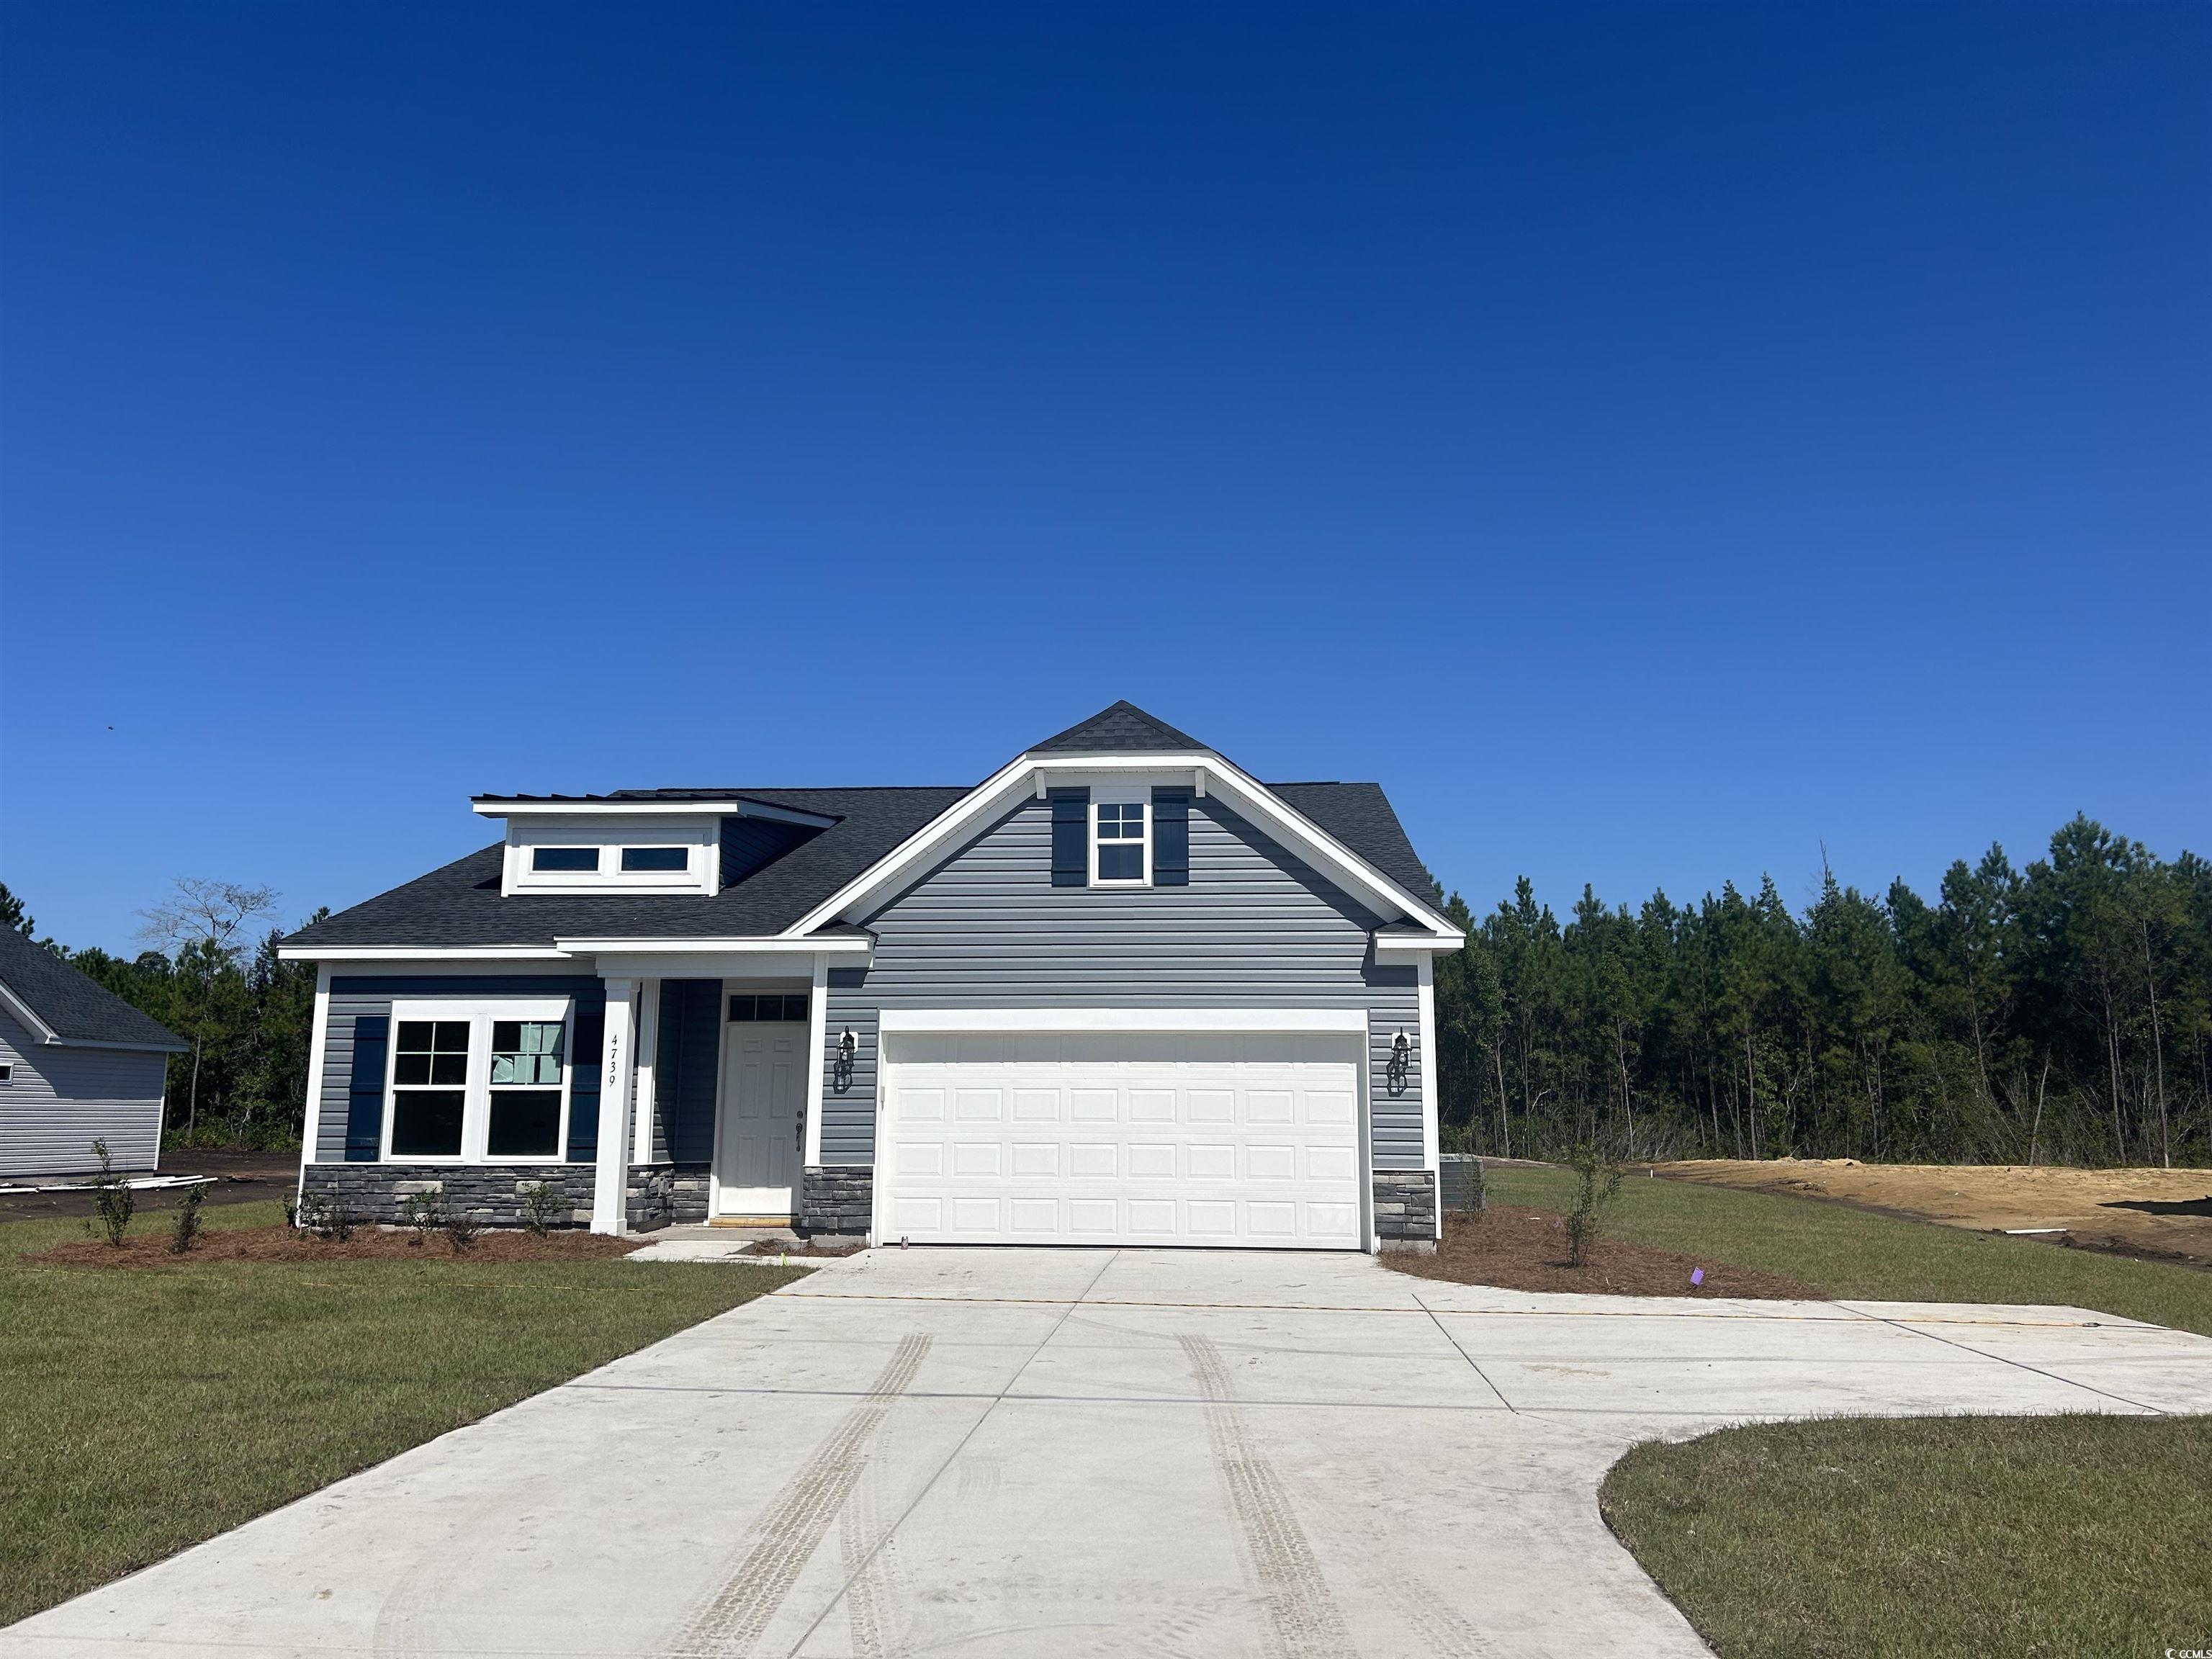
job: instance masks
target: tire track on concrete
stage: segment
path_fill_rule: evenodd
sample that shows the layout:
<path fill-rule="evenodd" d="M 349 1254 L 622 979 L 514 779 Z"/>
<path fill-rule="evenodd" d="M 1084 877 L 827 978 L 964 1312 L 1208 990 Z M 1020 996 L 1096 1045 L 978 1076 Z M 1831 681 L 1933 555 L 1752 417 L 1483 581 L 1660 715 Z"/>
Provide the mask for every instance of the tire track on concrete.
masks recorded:
<path fill-rule="evenodd" d="M 750 1653 L 852 1493 L 867 1463 L 870 1445 L 890 1409 L 911 1382 L 932 1340 L 925 1334 L 907 1336 L 867 1394 L 794 1475 L 755 1525 L 753 1543 L 689 1619 L 682 1635 L 665 1651 L 666 1659 L 736 1659 Z"/>
<path fill-rule="evenodd" d="M 1230 1375 L 1212 1342 L 1202 1337 L 1183 1336 L 1180 1340 L 1206 1405 L 1207 1434 L 1217 1468 L 1236 1515 L 1267 1615 L 1267 1650 L 1277 1659 L 1333 1659 L 1355 1652 L 1347 1626 L 1331 1595 L 1315 1555 L 1273 1467 L 1252 1443 L 1236 1401 Z"/>
<path fill-rule="evenodd" d="M 893 1659 L 906 1650 L 902 1632 L 895 1627 L 896 1565 L 878 1491 L 880 1465 L 872 1460 L 839 1519 L 841 1564 L 847 1581 L 845 1597 L 854 1659 Z"/>

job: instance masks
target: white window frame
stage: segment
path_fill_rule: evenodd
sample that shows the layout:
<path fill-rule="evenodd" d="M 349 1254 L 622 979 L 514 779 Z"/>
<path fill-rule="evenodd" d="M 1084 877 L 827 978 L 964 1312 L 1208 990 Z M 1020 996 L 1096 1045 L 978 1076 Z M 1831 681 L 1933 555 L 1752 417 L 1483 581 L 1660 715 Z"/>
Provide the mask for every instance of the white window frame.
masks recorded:
<path fill-rule="evenodd" d="M 1151 786 L 1109 784 L 1092 787 L 1087 811 L 1089 851 L 1088 878 L 1090 886 L 1113 889 L 1149 888 L 1152 884 L 1155 818 Z M 1100 873 L 1099 806 L 1105 804 L 1121 805 L 1137 804 L 1144 807 L 1141 846 L 1141 875 L 1138 878 L 1103 878 Z M 1127 846 L 1125 840 L 1115 844 Z"/>
<path fill-rule="evenodd" d="M 397 1000 L 392 1005 L 388 1030 L 380 1160 L 387 1163 L 455 1165 L 562 1164 L 567 1160 L 574 1071 L 573 1002 L 572 999 L 520 998 L 493 1000 Z M 489 1113 L 492 1026 L 495 1021 L 558 1022 L 562 1027 L 562 1071 L 559 1124 L 553 1153 L 490 1157 L 487 1152 Z M 470 1028 L 467 1073 L 465 1084 L 461 1149 L 458 1155 L 414 1155 L 395 1158 L 392 1141 L 396 1101 L 398 1028 L 402 1021 L 466 1022 Z"/>
<path fill-rule="evenodd" d="M 708 817 L 576 821 L 541 816 L 510 817 L 502 866 L 501 894 L 602 892 L 641 895 L 711 895 L 715 890 L 719 868 L 720 819 Z M 533 855 L 539 847 L 591 849 L 598 855 L 593 868 L 574 871 L 536 870 Z M 681 850 L 684 862 L 678 870 L 623 870 L 624 849 Z"/>

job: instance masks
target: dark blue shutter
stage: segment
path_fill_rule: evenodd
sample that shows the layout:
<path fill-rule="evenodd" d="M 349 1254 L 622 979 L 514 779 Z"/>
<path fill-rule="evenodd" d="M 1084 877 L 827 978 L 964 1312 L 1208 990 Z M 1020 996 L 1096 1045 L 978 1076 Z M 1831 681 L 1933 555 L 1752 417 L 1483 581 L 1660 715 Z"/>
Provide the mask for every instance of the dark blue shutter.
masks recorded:
<path fill-rule="evenodd" d="M 346 1162 L 377 1162 L 380 1154 L 386 1056 L 390 1036 L 390 1018 L 383 1015 L 362 1015 L 355 1018 L 344 1157 Z"/>
<path fill-rule="evenodd" d="M 1192 797 L 1188 790 L 1157 788 L 1152 793 L 1153 834 L 1153 882 L 1156 886 L 1189 884 L 1189 813 Z"/>
<path fill-rule="evenodd" d="M 568 1162 L 594 1163 L 597 1152 L 605 1019 L 604 997 L 596 995 L 588 1000 L 580 1000 L 574 1016 L 573 1032 L 574 1052 L 570 1057 L 570 1105 Z"/>
<path fill-rule="evenodd" d="M 1052 811 L 1052 886 L 1088 886 L 1089 791 L 1085 789 L 1057 789 L 1048 792 Z"/>
<path fill-rule="evenodd" d="M 654 1095 L 666 1156 L 672 1163 L 707 1163 L 711 1159 L 721 1019 L 721 981 L 699 979 L 662 981 L 654 1076 Z"/>

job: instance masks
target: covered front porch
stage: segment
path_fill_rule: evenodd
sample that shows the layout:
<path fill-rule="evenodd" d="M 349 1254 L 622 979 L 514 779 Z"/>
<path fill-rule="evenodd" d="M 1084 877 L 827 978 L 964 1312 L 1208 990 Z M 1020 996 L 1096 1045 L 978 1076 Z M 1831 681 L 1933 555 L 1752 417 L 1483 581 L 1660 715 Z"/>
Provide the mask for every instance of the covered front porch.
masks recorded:
<path fill-rule="evenodd" d="M 800 1224 L 806 1168 L 817 1164 L 823 1069 L 833 1036 L 825 1024 L 826 952 L 781 961 L 724 960 L 690 952 L 642 957 L 601 957 L 606 1009 L 599 1060 L 601 1125 L 593 1170 L 589 1224 L 596 1232 L 621 1233 L 704 1224 L 747 1229 L 787 1229 Z"/>

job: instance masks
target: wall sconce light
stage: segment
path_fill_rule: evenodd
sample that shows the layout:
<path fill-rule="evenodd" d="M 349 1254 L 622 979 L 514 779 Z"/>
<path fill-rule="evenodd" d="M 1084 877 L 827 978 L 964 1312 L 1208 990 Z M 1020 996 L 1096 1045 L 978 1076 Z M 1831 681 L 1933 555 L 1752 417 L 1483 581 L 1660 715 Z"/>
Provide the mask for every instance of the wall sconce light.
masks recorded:
<path fill-rule="evenodd" d="M 1407 1087 L 1412 1046 L 1411 1041 L 1402 1027 L 1390 1042 L 1389 1058 L 1386 1070 L 1386 1085 L 1390 1094 L 1395 1097 L 1402 1094 Z"/>
<path fill-rule="evenodd" d="M 853 1060 L 857 1054 L 858 1040 L 856 1035 L 849 1027 L 843 1030 L 838 1041 L 838 1052 L 841 1058 L 848 1061 Z"/>
<path fill-rule="evenodd" d="M 1402 1063 L 1409 1058 L 1412 1044 L 1405 1030 L 1401 1028 L 1393 1040 L 1391 1047 L 1394 1059 Z"/>

